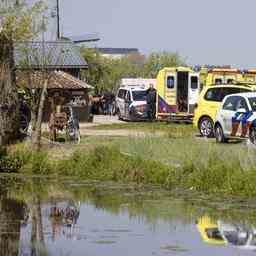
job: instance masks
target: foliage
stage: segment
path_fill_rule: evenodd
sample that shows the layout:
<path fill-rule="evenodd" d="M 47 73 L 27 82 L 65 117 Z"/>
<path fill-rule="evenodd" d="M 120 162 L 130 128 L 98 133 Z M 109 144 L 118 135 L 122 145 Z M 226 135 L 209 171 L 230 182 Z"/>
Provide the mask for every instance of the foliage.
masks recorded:
<path fill-rule="evenodd" d="M 0 149 L 0 173 L 11 173 L 18 172 L 18 171 L 21 167 L 22 164 L 16 156 L 8 155 L 6 149 Z"/>
<path fill-rule="evenodd" d="M 42 175 L 53 175 L 59 177 L 65 176 L 87 180 L 115 181 L 129 183 L 158 185 L 171 190 L 179 188 L 192 191 L 203 192 L 211 195 L 230 196 L 239 196 L 254 197 L 256 193 L 254 188 L 256 184 L 255 167 L 255 159 L 245 150 L 218 150 L 221 148 L 210 145 L 199 148 L 192 145 L 189 138 L 187 148 L 184 144 L 184 140 L 176 139 L 171 142 L 167 143 L 163 141 L 168 139 L 158 139 L 142 140 L 140 145 L 133 142 L 133 147 L 125 147 L 121 144 L 100 145 L 87 151 L 81 150 L 74 152 L 71 156 L 64 159 L 54 161 L 50 161 L 46 152 L 37 152 L 17 150 L 9 156 L 13 163 L 19 163 L 18 173 Z M 156 152 L 160 147 L 162 151 Z"/>
<path fill-rule="evenodd" d="M 27 5 L 25 0 L 18 1 L 14 6 L 10 6 L 10 7 L 6 9 L 2 8 L 0 10 L 1 17 L 0 21 L 0 25 L 3 33 L 10 39 L 8 40 L 19 41 L 29 40 L 35 38 L 42 29 L 41 24 L 40 26 L 41 20 L 41 16 L 42 12 L 46 10 L 46 6 L 43 0 L 38 1 L 32 5 Z"/>
<path fill-rule="evenodd" d="M 166 52 L 162 52 L 158 53 L 151 53 L 148 58 L 147 58 L 143 69 L 143 73 L 144 77 L 152 78 L 156 78 L 158 71 L 165 67 L 170 67 L 181 66 L 185 65 L 185 61 L 182 59 L 178 53 Z"/>
<path fill-rule="evenodd" d="M 103 57 L 97 50 L 89 49 L 85 48 L 81 48 L 82 55 L 87 61 L 89 66 L 88 71 L 84 71 L 83 75 L 87 82 L 92 85 L 96 87 L 96 94 L 104 91 L 105 90 L 109 90 L 113 91 L 118 87 L 120 79 L 123 77 L 135 77 L 140 76 L 140 69 L 137 68 L 139 64 L 135 60 L 135 56 L 132 56 L 120 59 L 108 58 Z"/>
<path fill-rule="evenodd" d="M 147 58 L 143 55 L 139 54 L 131 54 L 126 57 L 118 58 L 103 57 L 98 51 L 93 49 L 81 48 L 81 53 L 88 63 L 89 66 L 88 71 L 83 71 L 83 76 L 88 83 L 96 87 L 96 94 L 101 92 L 105 90 L 109 90 L 114 91 L 118 88 L 121 78 L 136 78 L 140 77 L 151 78 L 156 78 L 157 73 L 161 68 L 169 66 L 177 66 L 182 65 L 185 63 L 177 53 L 161 52 L 163 53 L 154 53 L 150 54 Z"/>

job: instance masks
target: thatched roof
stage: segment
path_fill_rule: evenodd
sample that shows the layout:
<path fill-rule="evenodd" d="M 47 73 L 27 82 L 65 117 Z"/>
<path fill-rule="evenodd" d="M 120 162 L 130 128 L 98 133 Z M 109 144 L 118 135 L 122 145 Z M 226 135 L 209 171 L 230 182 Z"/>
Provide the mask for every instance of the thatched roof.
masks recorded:
<path fill-rule="evenodd" d="M 45 78 L 49 79 L 48 84 L 48 89 L 63 89 L 70 90 L 89 89 L 93 88 L 92 86 L 83 81 L 78 79 L 67 73 L 62 71 L 54 71 L 48 72 L 44 74 L 40 71 L 17 71 L 16 74 L 17 79 L 17 83 L 19 87 L 29 87 L 34 89 L 38 88 L 42 88 Z"/>

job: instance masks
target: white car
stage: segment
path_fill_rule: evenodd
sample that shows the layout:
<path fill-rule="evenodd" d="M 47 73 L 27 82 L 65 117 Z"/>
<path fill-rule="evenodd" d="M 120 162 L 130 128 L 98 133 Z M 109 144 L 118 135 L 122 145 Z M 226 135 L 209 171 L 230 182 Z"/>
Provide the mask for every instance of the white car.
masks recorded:
<path fill-rule="evenodd" d="M 216 141 L 220 143 L 222 142 L 226 142 L 230 139 L 242 138 L 249 138 L 252 143 L 256 144 L 256 92 L 250 92 L 248 93 L 242 93 L 229 95 L 224 98 L 217 112 L 216 116 L 216 120 L 214 126 Z"/>
<path fill-rule="evenodd" d="M 147 90 L 145 87 L 141 86 L 123 86 L 125 87 L 120 87 L 117 92 L 116 99 L 116 111 L 119 118 L 120 119 L 135 121 L 140 120 L 144 120 L 148 119 L 147 112 L 147 104 L 146 100 L 147 94 Z"/>

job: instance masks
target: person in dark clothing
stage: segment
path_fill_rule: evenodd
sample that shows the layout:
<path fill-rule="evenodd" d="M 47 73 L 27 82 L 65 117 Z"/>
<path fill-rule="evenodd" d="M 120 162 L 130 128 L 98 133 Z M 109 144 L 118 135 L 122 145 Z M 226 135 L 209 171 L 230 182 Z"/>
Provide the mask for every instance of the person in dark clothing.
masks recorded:
<path fill-rule="evenodd" d="M 113 106 L 115 98 L 115 96 L 112 92 L 106 91 L 103 96 L 104 108 L 104 114 L 112 115 L 113 111 Z"/>
<path fill-rule="evenodd" d="M 148 90 L 147 91 L 146 101 L 147 103 L 147 114 L 150 121 L 153 121 L 155 119 L 156 111 L 156 94 L 157 94 L 155 89 L 154 88 L 154 87 L 151 83 L 150 86 Z"/>

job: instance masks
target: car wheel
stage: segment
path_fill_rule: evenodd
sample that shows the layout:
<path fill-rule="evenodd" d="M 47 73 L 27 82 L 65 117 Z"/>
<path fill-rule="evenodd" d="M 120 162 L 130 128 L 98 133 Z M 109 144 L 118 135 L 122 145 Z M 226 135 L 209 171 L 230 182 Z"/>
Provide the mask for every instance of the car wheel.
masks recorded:
<path fill-rule="evenodd" d="M 203 117 L 200 122 L 199 125 L 199 130 L 202 136 L 210 138 L 211 136 L 212 138 L 214 134 L 213 131 L 213 122 L 210 118 L 206 117 Z"/>
<path fill-rule="evenodd" d="M 251 127 L 249 134 L 249 139 L 252 144 L 256 145 L 256 127 Z"/>
<path fill-rule="evenodd" d="M 223 129 L 222 129 L 221 125 L 217 124 L 215 128 L 215 134 L 216 142 L 219 143 L 223 143 L 227 142 L 227 140 L 224 135 Z"/>

